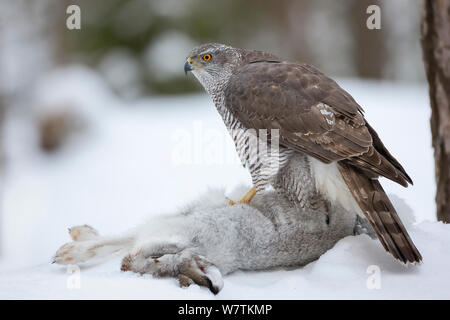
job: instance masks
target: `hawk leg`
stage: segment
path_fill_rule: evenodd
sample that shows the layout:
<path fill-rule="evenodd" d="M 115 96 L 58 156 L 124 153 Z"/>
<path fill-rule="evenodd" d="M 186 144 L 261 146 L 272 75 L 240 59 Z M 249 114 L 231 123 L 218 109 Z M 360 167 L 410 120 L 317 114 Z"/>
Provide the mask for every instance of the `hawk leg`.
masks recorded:
<path fill-rule="evenodd" d="M 255 187 L 252 187 L 242 198 L 242 199 L 237 202 L 234 201 L 230 199 L 229 201 L 231 205 L 240 204 L 246 204 L 250 202 L 257 192 Z"/>

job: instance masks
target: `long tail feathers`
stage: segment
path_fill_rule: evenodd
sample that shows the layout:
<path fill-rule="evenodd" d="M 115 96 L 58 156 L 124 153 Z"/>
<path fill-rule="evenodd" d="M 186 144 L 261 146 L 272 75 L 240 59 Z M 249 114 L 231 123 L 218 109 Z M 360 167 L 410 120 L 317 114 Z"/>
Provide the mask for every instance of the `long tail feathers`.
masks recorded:
<path fill-rule="evenodd" d="M 339 168 L 342 176 L 356 201 L 372 226 L 384 248 L 397 259 L 406 264 L 407 262 L 414 263 L 418 263 L 422 261 L 422 257 L 418 250 L 413 243 L 392 204 L 377 179 L 373 179 L 369 177 L 363 172 L 349 164 L 340 161 Z"/>

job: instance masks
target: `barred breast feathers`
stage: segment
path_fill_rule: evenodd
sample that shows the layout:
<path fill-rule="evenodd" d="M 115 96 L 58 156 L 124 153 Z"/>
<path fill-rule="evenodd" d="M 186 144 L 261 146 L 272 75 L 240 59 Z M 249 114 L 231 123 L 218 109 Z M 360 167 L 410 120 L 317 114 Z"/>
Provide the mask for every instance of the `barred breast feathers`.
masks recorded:
<path fill-rule="evenodd" d="M 277 142 L 277 155 L 272 154 L 270 137 L 264 136 L 267 132 L 259 134 L 259 141 L 256 135 L 256 131 L 252 132 L 253 128 L 246 128 L 228 109 L 225 104 L 225 100 L 222 94 L 215 90 L 210 93 L 218 111 L 221 116 L 226 127 L 235 145 L 236 151 L 243 166 L 249 170 L 252 178 L 254 187 L 259 191 L 263 190 L 267 185 L 271 184 L 278 173 L 280 168 L 284 167 L 293 151 L 281 146 Z M 268 149 L 261 148 L 261 146 L 266 146 Z"/>

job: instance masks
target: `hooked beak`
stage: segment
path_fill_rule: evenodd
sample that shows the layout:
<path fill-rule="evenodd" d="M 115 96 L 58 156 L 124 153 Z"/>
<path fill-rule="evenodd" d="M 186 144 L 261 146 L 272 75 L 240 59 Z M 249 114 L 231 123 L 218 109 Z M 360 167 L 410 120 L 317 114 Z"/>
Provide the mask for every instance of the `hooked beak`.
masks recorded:
<path fill-rule="evenodd" d="M 190 60 L 189 57 L 184 66 L 184 71 L 186 75 L 187 73 L 188 72 L 194 70 L 194 69 L 190 62 L 188 61 Z"/>

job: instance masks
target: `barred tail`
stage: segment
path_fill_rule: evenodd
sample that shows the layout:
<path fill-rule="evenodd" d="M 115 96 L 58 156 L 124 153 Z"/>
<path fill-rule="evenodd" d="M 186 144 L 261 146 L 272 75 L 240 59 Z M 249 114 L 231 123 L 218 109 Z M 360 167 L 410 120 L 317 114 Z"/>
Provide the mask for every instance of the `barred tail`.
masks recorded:
<path fill-rule="evenodd" d="M 422 257 L 409 236 L 405 228 L 388 197 L 377 179 L 373 179 L 367 176 L 363 171 L 343 162 L 339 162 L 339 169 L 343 178 L 361 209 L 372 226 L 384 248 L 397 259 L 406 264 L 407 262 L 414 263 L 418 263 L 422 261 Z"/>

